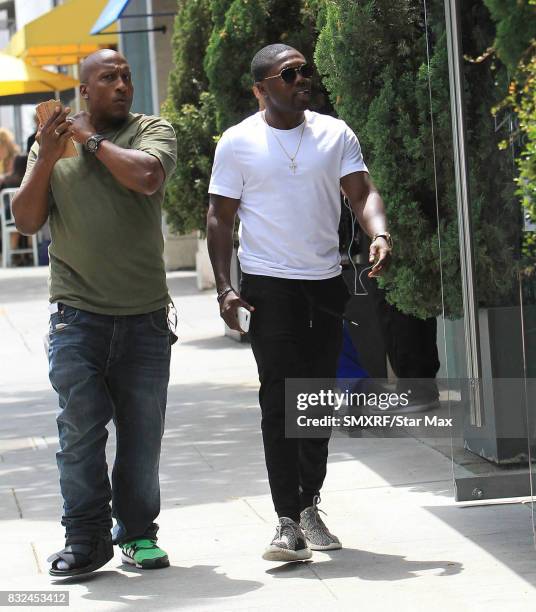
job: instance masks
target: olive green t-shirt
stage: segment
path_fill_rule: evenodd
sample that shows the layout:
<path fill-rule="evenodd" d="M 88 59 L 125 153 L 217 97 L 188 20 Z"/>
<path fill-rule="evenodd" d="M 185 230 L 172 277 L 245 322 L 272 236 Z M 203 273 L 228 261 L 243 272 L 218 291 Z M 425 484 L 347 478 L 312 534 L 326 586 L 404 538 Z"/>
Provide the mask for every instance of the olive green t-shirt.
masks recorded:
<path fill-rule="evenodd" d="M 164 195 L 165 183 L 152 197 L 137 193 L 121 185 L 99 159 L 76 143 L 78 157 L 61 159 L 55 164 L 51 179 L 50 189 L 51 197 L 49 219 L 51 242 L 49 249 L 50 267 L 50 300 L 99 314 L 120 315 L 141 314 L 156 310 L 168 304 L 169 298 L 164 269 L 161 206 Z M 156 157 L 161 162 L 167 180 L 176 165 L 176 136 L 170 124 L 162 118 L 131 113 L 125 123 L 116 131 L 103 133 L 109 141 L 123 148 L 143 151 Z M 30 151 L 27 170 L 23 183 L 27 180 L 37 157 L 38 147 L 36 142 Z"/>

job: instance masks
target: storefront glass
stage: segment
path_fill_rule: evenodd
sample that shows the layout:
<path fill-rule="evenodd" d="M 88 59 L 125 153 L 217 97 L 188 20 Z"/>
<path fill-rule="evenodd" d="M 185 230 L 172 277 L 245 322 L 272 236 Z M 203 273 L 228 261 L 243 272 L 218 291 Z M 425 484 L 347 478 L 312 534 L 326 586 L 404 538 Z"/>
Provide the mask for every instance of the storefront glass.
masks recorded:
<path fill-rule="evenodd" d="M 438 251 L 441 262 L 441 274 L 443 315 L 439 317 L 438 346 L 440 350 L 441 369 L 438 376 L 449 381 L 441 395 L 459 424 L 452 437 L 450 450 L 458 501 L 479 501 L 530 496 L 531 492 L 530 466 L 534 440 L 532 434 L 536 360 L 536 323 L 534 264 L 527 246 L 534 231 L 516 193 L 517 159 L 522 149 L 515 112 L 503 102 L 508 94 L 511 76 L 494 49 L 497 26 L 484 3 L 476 0 L 464 2 L 425 0 L 423 4 L 423 26 L 426 30 L 430 120 L 433 124 L 431 160 L 433 164 L 438 226 Z M 527 502 L 527 520 L 529 524 L 531 506 Z"/>

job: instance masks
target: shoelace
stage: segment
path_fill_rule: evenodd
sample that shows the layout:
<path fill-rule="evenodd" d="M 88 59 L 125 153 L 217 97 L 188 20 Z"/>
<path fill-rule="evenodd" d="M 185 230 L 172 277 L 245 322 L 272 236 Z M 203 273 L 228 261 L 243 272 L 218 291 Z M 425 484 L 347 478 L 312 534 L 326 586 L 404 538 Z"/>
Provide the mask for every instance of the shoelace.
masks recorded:
<path fill-rule="evenodd" d="M 277 538 L 281 540 L 282 529 L 288 527 L 294 534 L 297 540 L 298 538 L 299 540 L 299 533 L 298 526 L 294 524 L 290 523 L 286 523 L 282 526 L 280 522 L 276 527 L 277 531 Z"/>
<path fill-rule="evenodd" d="M 320 512 L 327 516 L 327 513 L 318 507 L 318 505 L 321 501 L 319 494 L 313 498 L 313 511 L 312 515 L 314 518 L 312 519 L 315 524 L 323 528 L 327 529 L 327 528 L 319 514 Z"/>

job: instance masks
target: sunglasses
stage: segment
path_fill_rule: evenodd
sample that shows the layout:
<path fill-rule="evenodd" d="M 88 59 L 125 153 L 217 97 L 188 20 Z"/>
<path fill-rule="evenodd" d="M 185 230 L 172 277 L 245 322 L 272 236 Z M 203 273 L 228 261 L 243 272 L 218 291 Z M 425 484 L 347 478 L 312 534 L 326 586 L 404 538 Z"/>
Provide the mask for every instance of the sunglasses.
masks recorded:
<path fill-rule="evenodd" d="M 281 78 L 285 83 L 290 84 L 295 82 L 298 73 L 304 78 L 310 79 L 313 75 L 313 67 L 308 64 L 302 64 L 301 66 L 284 68 L 279 74 L 267 77 L 261 80 L 266 80 L 278 78 Z"/>

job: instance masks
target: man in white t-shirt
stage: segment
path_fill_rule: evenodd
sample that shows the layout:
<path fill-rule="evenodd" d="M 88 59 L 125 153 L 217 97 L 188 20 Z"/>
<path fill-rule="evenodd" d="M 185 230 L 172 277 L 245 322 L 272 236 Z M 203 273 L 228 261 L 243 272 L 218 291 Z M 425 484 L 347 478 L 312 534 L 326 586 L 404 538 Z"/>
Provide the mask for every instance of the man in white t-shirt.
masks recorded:
<path fill-rule="evenodd" d="M 319 492 L 325 478 L 329 438 L 291 439 L 285 437 L 285 378 L 335 378 L 337 361 L 342 341 L 342 314 L 349 295 L 341 275 L 338 232 L 342 189 L 364 230 L 371 236 L 370 261 L 374 264 L 368 276 L 379 276 L 388 266 L 391 248 L 383 203 L 369 176 L 356 135 L 343 121 L 307 110 L 310 101 L 312 69 L 300 52 L 286 45 L 274 44 L 261 49 L 251 63 L 256 88 L 266 108 L 227 130 L 218 142 L 209 190 L 210 198 L 207 226 L 209 251 L 216 278 L 220 314 L 230 328 L 241 331 L 236 315 L 240 306 L 251 311 L 250 341 L 259 370 L 263 441 L 271 493 L 279 521 L 276 533 L 263 558 L 279 562 L 309 559 L 312 551 L 341 548 L 340 540 L 329 531 L 318 514 Z M 235 215 L 240 217 L 240 244 L 238 255 L 242 271 L 240 293 L 230 284 L 230 266 Z"/>

